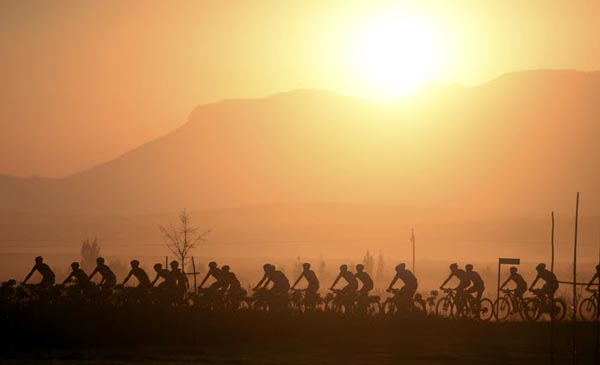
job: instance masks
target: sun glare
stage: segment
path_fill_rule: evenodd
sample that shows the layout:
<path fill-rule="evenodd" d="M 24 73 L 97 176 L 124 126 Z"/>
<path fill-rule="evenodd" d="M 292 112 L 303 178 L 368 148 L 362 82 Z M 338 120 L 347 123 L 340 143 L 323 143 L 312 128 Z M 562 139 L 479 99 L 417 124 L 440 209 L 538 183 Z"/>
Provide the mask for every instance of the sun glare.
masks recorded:
<path fill-rule="evenodd" d="M 353 47 L 353 68 L 366 82 L 371 94 L 380 99 L 392 99 L 412 95 L 425 83 L 434 79 L 441 66 L 443 54 L 442 50 L 443 44 L 438 38 L 435 27 L 430 24 L 424 19 L 394 14 L 389 14 L 371 20 L 358 29 Z"/>

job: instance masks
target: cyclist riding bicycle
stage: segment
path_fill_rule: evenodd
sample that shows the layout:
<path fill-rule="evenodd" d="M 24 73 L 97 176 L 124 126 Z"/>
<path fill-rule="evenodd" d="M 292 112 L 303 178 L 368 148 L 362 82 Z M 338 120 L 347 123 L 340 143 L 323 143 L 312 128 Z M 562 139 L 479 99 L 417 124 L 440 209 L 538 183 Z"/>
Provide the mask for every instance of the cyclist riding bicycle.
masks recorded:
<path fill-rule="evenodd" d="M 282 271 L 276 270 L 275 266 L 270 264 L 265 264 L 263 267 L 265 274 L 259 283 L 254 289 L 265 288 L 272 282 L 273 286 L 269 290 L 269 292 L 275 295 L 280 295 L 287 294 L 290 288 L 289 280 Z"/>
<path fill-rule="evenodd" d="M 470 294 L 477 293 L 476 296 L 477 303 L 480 303 L 485 287 L 484 282 L 479 274 L 475 271 L 473 271 L 473 265 L 468 263 L 465 267 L 467 276 L 471 283 L 470 287 L 466 289 L 466 293 Z"/>
<path fill-rule="evenodd" d="M 99 256 L 96 260 L 97 265 L 93 272 L 90 275 L 89 279 L 92 280 L 94 276 L 99 272 L 101 276 L 101 281 L 98 285 L 107 288 L 116 286 L 116 276 L 110 268 L 105 263 L 105 259 Z"/>
<path fill-rule="evenodd" d="M 318 291 L 320 286 L 320 284 L 315 272 L 311 268 L 310 263 L 303 263 L 303 270 L 297 279 L 294 283 L 291 288 L 293 290 L 303 277 L 308 282 L 308 286 L 306 287 L 305 292 L 306 298 L 312 298 L 316 297 Z"/>
<path fill-rule="evenodd" d="M 447 279 L 444 281 L 440 287 L 440 289 L 444 291 L 449 291 L 444 286 L 455 276 L 459 281 L 458 287 L 454 288 L 456 292 L 456 299 L 459 310 L 462 310 L 463 305 L 463 301 L 465 293 L 465 289 L 470 285 L 470 280 L 468 277 L 466 272 L 458 267 L 458 264 L 454 263 L 450 265 L 450 270 L 451 272 Z"/>
<path fill-rule="evenodd" d="M 358 282 L 354 274 L 350 271 L 348 269 L 347 265 L 341 265 L 339 274 L 334 281 L 329 290 L 333 290 L 342 277 L 348 284 L 340 290 L 340 294 L 347 295 L 352 295 L 356 293 L 358 286 Z"/>
<path fill-rule="evenodd" d="M 359 263 L 356 267 L 356 272 L 355 277 L 361 282 L 362 286 L 357 292 L 360 297 L 367 297 L 370 291 L 374 289 L 374 284 L 372 279 L 368 273 L 364 269 L 364 265 Z"/>
<path fill-rule="evenodd" d="M 122 283 L 123 287 L 129 280 L 133 276 L 138 280 L 138 284 L 137 288 L 146 289 L 152 287 L 152 284 L 147 274 L 143 269 L 139 267 L 141 263 L 137 260 L 132 260 L 130 263 L 131 267 L 130 271 Z"/>
<path fill-rule="evenodd" d="M 222 272 L 222 276 L 223 284 L 222 288 L 223 292 L 225 292 L 230 295 L 238 295 L 243 292 L 241 284 L 234 273 L 230 271 L 230 267 L 228 265 L 224 265 L 221 270 Z"/>
<path fill-rule="evenodd" d="M 548 299 L 552 299 L 559 286 L 557 278 L 552 272 L 546 269 L 546 265 L 543 263 L 541 263 L 536 266 L 537 275 L 530 287 L 529 290 L 533 292 L 533 288 L 541 278 L 545 282 L 539 292 L 541 296 L 545 297 Z"/>
<path fill-rule="evenodd" d="M 22 283 L 22 285 L 26 285 L 27 281 L 30 279 L 34 272 L 38 272 L 42 275 L 42 279 L 37 286 L 45 288 L 54 286 L 55 280 L 55 275 L 54 273 L 47 264 L 43 263 L 43 259 L 41 255 L 35 258 L 35 264 L 30 272 L 26 277 Z"/>
<path fill-rule="evenodd" d="M 218 289 L 222 287 L 223 283 L 222 278 L 222 273 L 221 269 L 219 269 L 216 262 L 213 261 L 209 263 L 209 270 L 199 286 L 199 288 L 202 288 L 206 281 L 212 276 L 215 280 L 216 281 L 207 288 L 212 291 L 213 291 Z"/>
<path fill-rule="evenodd" d="M 91 283 L 89 276 L 80 268 L 80 264 L 77 262 L 73 262 L 71 265 L 72 271 L 62 283 L 64 285 L 69 282 L 75 281 L 80 288 L 84 288 L 88 287 Z"/>
<path fill-rule="evenodd" d="M 407 269 L 405 263 L 401 263 L 395 267 L 396 274 L 387 289 L 388 292 L 391 292 L 394 286 L 399 279 L 404 283 L 403 287 L 399 289 L 398 294 L 400 298 L 408 303 L 413 297 L 416 292 L 418 285 L 417 279 L 411 271 Z"/>
<path fill-rule="evenodd" d="M 514 289 L 514 299 L 518 301 L 513 304 L 513 313 L 517 311 L 518 306 L 518 302 L 523 303 L 524 301 L 523 295 L 527 290 L 527 284 L 523 277 L 518 272 L 517 267 L 510 267 L 510 275 L 500 287 L 501 291 L 511 280 L 517 285 Z"/>
<path fill-rule="evenodd" d="M 187 290 L 189 286 L 189 282 L 186 274 L 180 269 L 179 270 L 178 262 L 174 260 L 170 263 L 171 271 L 170 271 L 174 278 L 176 282 L 176 286 L 180 293 L 181 294 L 185 293 Z"/>
<path fill-rule="evenodd" d="M 596 288 L 596 292 L 600 286 L 600 265 L 598 265 L 595 267 L 596 271 L 594 275 L 586 287 L 586 290 L 589 291 L 595 291 L 591 289 L 590 289 L 596 279 L 598 279 L 598 284 L 596 284 L 597 290 Z"/>
<path fill-rule="evenodd" d="M 158 280 L 162 278 L 163 280 L 158 286 L 158 288 L 167 290 L 171 291 L 176 288 L 176 279 L 172 272 L 162 267 L 162 264 L 158 263 L 154 265 L 154 270 L 156 271 L 156 275 L 155 279 L 151 282 L 151 286 L 155 286 Z"/>

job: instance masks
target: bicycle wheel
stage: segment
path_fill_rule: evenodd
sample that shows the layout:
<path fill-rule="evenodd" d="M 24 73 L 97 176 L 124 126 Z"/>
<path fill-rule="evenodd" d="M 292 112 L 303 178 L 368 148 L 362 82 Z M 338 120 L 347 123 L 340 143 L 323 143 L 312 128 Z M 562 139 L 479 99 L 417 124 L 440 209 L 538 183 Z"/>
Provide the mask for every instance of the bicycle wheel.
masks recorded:
<path fill-rule="evenodd" d="M 479 319 L 485 321 L 490 321 L 494 314 L 493 304 L 491 300 L 487 298 L 485 298 L 480 301 L 479 308 Z"/>
<path fill-rule="evenodd" d="M 422 315 L 426 314 L 426 305 L 425 301 L 417 299 L 413 299 L 412 313 L 416 315 Z"/>
<path fill-rule="evenodd" d="M 509 300 L 508 299 L 504 297 L 499 297 L 496 301 L 494 305 L 494 314 L 497 321 L 502 321 L 507 320 L 511 313 L 511 304 Z"/>
<path fill-rule="evenodd" d="M 397 313 L 397 307 L 395 302 L 391 299 L 387 299 L 382 305 L 382 313 L 388 316 L 395 316 Z"/>
<path fill-rule="evenodd" d="M 527 320 L 531 321 L 533 322 L 538 320 L 541 315 L 541 311 L 540 309 L 538 300 L 531 298 L 526 298 L 523 304 L 523 311 Z"/>
<path fill-rule="evenodd" d="M 444 297 L 440 299 L 439 299 L 436 305 L 436 315 L 442 318 L 450 318 L 454 317 L 452 315 L 453 303 L 449 298 L 445 297 Z"/>
<path fill-rule="evenodd" d="M 381 312 L 381 306 L 379 302 L 371 302 L 367 305 L 366 312 L 368 316 L 376 316 L 380 314 Z"/>
<path fill-rule="evenodd" d="M 586 321 L 593 321 L 597 319 L 596 317 L 597 317 L 596 313 L 597 309 L 596 303 L 590 298 L 586 298 L 580 303 L 579 308 L 579 313 L 582 319 Z"/>
<path fill-rule="evenodd" d="M 555 321 L 556 320 L 560 321 L 565 317 L 567 310 L 567 306 L 565 301 L 561 298 L 556 299 L 555 297 L 554 302 L 554 304 L 551 315 Z"/>

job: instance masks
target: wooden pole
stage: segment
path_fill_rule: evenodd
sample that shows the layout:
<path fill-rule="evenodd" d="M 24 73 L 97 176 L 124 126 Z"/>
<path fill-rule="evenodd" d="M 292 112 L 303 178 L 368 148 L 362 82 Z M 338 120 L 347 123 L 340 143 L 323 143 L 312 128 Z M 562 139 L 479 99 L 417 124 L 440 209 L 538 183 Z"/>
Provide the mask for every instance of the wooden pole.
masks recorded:
<path fill-rule="evenodd" d="M 552 210 L 551 215 L 551 271 L 554 275 L 555 248 L 555 222 L 554 213 Z M 554 316 L 550 315 L 550 359 L 551 359 L 550 363 L 554 365 Z"/>
<path fill-rule="evenodd" d="M 191 259 L 192 263 L 192 265 L 194 276 L 193 274 L 194 280 L 194 290 L 193 290 L 196 295 L 197 291 L 197 287 L 196 270 L 195 263 L 193 255 Z"/>
<path fill-rule="evenodd" d="M 411 229 L 411 233 L 412 249 L 412 268 L 413 274 L 417 275 L 416 274 L 415 264 L 416 250 L 415 237 L 414 233 L 414 229 Z"/>
<path fill-rule="evenodd" d="M 166 270 L 169 266 L 168 261 L 168 256 L 165 256 L 165 268 Z"/>
<path fill-rule="evenodd" d="M 576 314 L 577 302 L 576 293 L 577 271 L 576 273 L 577 265 L 577 249 L 578 229 L 579 207 L 579 192 L 577 192 L 576 201 L 575 223 L 574 242 L 573 280 L 573 303 L 572 326 L 573 333 L 572 336 L 573 364 L 577 364 L 577 357 L 576 334 Z"/>

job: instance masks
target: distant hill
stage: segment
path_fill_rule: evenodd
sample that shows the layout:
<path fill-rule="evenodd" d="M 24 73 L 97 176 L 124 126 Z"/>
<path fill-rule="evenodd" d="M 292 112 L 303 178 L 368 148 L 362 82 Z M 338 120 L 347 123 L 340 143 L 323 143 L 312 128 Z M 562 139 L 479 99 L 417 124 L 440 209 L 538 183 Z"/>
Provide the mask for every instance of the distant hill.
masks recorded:
<path fill-rule="evenodd" d="M 216 209 L 254 205 L 335 202 L 430 207 L 465 216 L 495 215 L 504 216 L 542 215 L 553 209 L 571 214 L 575 191 L 582 191 L 582 209 L 589 214 L 600 214 L 600 73 L 540 70 L 512 73 L 473 88 L 453 87 L 439 88 L 415 100 L 391 104 L 375 103 L 316 90 L 291 91 L 260 99 L 228 100 L 195 108 L 185 125 L 116 159 L 62 179 L 0 177 L 0 212 L 17 212 L 115 214 L 175 211 L 183 207 L 191 209 Z"/>

